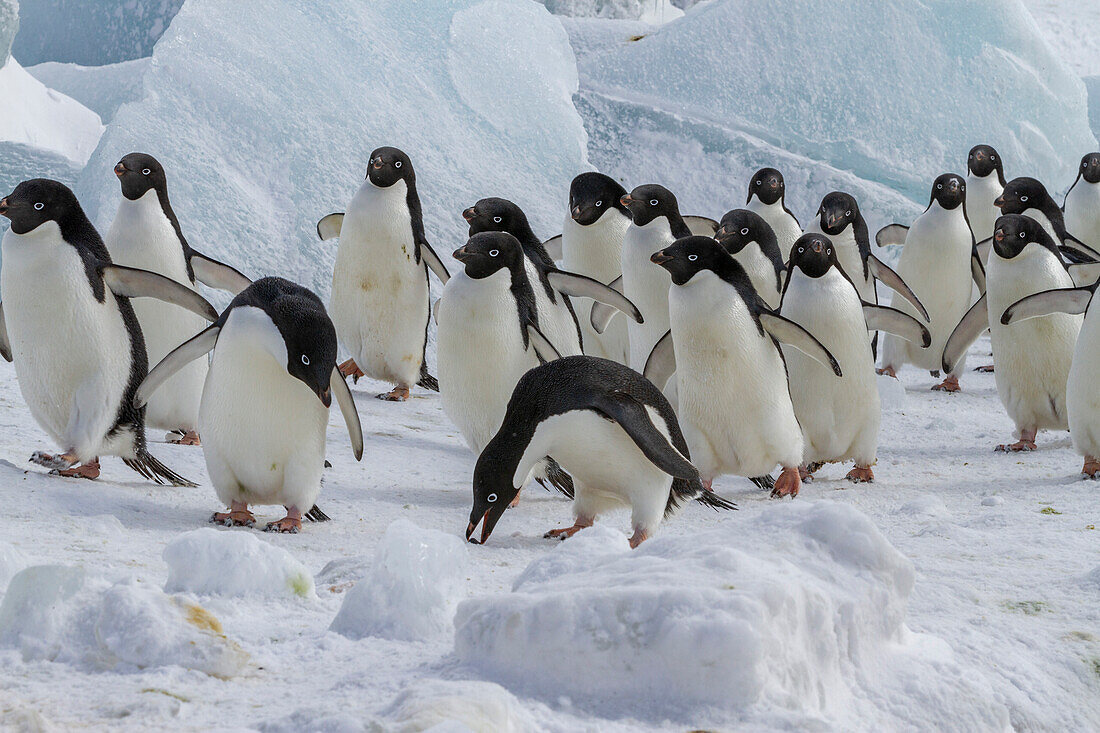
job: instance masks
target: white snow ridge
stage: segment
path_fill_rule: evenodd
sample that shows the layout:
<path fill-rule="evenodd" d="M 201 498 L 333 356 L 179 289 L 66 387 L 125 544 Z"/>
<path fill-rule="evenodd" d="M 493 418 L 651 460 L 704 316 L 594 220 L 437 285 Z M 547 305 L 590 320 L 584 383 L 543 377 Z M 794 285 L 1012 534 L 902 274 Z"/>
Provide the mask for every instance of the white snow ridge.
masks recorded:
<path fill-rule="evenodd" d="M 187 592 L 217 596 L 236 597 L 255 595 L 311 598 L 315 597 L 313 577 L 304 566 L 287 551 L 246 532 L 222 531 L 207 527 L 182 534 L 165 547 L 164 559 L 170 569 L 164 589 L 168 592 Z"/>

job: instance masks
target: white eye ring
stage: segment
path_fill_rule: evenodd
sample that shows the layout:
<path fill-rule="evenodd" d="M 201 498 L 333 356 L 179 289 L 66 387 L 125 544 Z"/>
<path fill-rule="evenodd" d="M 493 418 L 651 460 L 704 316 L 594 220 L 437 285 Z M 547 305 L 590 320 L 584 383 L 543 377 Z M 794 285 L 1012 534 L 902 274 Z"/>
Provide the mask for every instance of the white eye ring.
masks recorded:
<path fill-rule="evenodd" d="M 748 235 L 750 230 L 746 227 L 741 230 L 741 234 L 744 235 Z"/>
<path fill-rule="evenodd" d="M 942 184 L 937 184 L 937 189 L 942 189 Z"/>
<path fill-rule="evenodd" d="M 995 161 L 996 160 L 996 156 L 995 155 L 991 155 L 990 158 L 991 161 Z"/>
<path fill-rule="evenodd" d="M 1020 237 L 1018 238 L 1025 238 L 1025 234 L 1024 232 L 1020 232 L 1018 236 Z"/>
<path fill-rule="evenodd" d="M 655 206 L 659 203 L 657 199 L 651 199 L 649 202 L 651 206 Z"/>
<path fill-rule="evenodd" d="M 849 211 L 846 211 L 845 216 L 851 216 L 851 212 L 852 213 L 849 209 Z"/>
<path fill-rule="evenodd" d="M 44 209 L 44 204 L 40 202 L 34 204 L 34 209 L 38 211 L 40 211 Z"/>
<path fill-rule="evenodd" d="M 689 254 L 688 256 L 688 260 L 691 261 L 696 261 L 697 259 L 697 255 L 693 254 Z"/>
<path fill-rule="evenodd" d="M 142 174 L 146 176 L 150 175 L 151 171 L 150 169 L 146 168 L 142 170 Z"/>
<path fill-rule="evenodd" d="M 302 354 L 301 356 L 301 360 L 302 364 L 307 366 L 311 364 L 310 359 L 307 354 Z"/>
<path fill-rule="evenodd" d="M 499 255 L 499 250 L 495 249 L 489 250 L 489 254 L 491 257 L 495 257 Z"/>
<path fill-rule="evenodd" d="M 602 200 L 596 202 L 596 207 L 601 207 L 602 205 Z"/>
<path fill-rule="evenodd" d="M 401 168 L 402 166 L 402 162 L 398 160 L 399 161 L 395 161 L 394 166 L 396 168 Z"/>
<path fill-rule="evenodd" d="M 757 181 L 756 179 L 756 184 L 757 186 L 761 185 L 762 181 L 758 179 Z"/>
<path fill-rule="evenodd" d="M 493 219 L 494 223 L 501 223 L 502 221 L 502 217 L 498 216 L 495 216 Z"/>
<path fill-rule="evenodd" d="M 497 501 L 498 497 L 496 493 L 491 493 L 487 498 L 488 502 L 493 503 Z"/>
<path fill-rule="evenodd" d="M 826 249 L 826 256 L 831 255 L 831 249 Z"/>
<path fill-rule="evenodd" d="M 798 250 L 799 253 L 803 253 L 804 251 L 804 247 L 799 247 Z"/>

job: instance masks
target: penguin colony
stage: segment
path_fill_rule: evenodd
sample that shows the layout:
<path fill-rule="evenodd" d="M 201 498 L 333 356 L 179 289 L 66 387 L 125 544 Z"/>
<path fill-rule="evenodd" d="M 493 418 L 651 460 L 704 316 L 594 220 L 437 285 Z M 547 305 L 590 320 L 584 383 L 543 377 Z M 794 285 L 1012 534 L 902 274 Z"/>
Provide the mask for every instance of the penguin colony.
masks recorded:
<path fill-rule="evenodd" d="M 148 480 L 195 487 L 149 452 L 146 427 L 166 431 L 168 442 L 199 446 L 223 508 L 210 521 L 230 526 L 255 526 L 252 505 L 282 505 L 287 515 L 266 530 L 298 533 L 304 520 L 328 520 L 319 506 L 329 408 L 336 400 L 358 461 L 364 453 L 363 434 L 347 378 L 369 377 L 393 385 L 380 399 L 403 402 L 415 388 L 439 391 L 444 410 L 477 457 L 466 539 L 482 544 L 532 480 L 572 498 L 574 523 L 544 535 L 564 540 L 613 507 L 629 507 L 635 547 L 691 500 L 720 511 L 737 508 L 711 490 L 719 475 L 741 475 L 776 497 L 794 497 L 825 463 L 852 462 L 849 481 L 873 482 L 880 418 L 876 373 L 893 377 L 907 364 L 930 372 L 936 391 L 959 392 L 967 347 L 989 328 L 997 390 L 1017 433 L 997 451 L 1033 451 L 1040 430 L 1069 430 L 1086 478 L 1100 478 L 1100 395 L 1097 391 L 1100 318 L 1092 304 L 1100 277 L 1100 153 L 1086 154 L 1061 207 L 1037 179 L 1007 179 L 997 150 L 978 144 L 968 153 L 966 177 L 945 172 L 932 183 L 928 206 L 913 223 L 887 225 L 874 236 L 878 247 L 901 247 L 895 271 L 873 253 L 869 228 L 853 195 L 827 193 L 805 230 L 786 205 L 782 172 L 765 167 L 749 178 L 746 204 L 715 219 L 682 214 L 674 192 L 656 183 L 627 189 L 605 174 L 582 172 L 570 185 L 562 234 L 543 241 L 519 206 L 504 198 L 483 198 L 462 212 L 469 240 L 452 253 L 460 269 L 450 274 L 425 233 L 413 161 L 399 148 L 378 147 L 347 210 L 319 219 L 319 239 L 338 241 L 330 302 L 280 277 L 250 278 L 191 247 L 169 201 L 167 172 L 151 154 L 129 153 L 114 168 L 122 191 L 114 221 L 102 239 L 67 186 L 42 178 L 22 182 L 0 204 L 11 227 L 2 240 L 0 355 L 13 364 L 25 403 L 58 450 L 34 452 L 29 460 L 60 476 L 96 479 L 101 456 L 117 456 Z M 234 296 L 221 314 L 199 293 L 199 283 Z M 437 325 L 437 377 L 428 370 L 426 343 L 432 317 Z M 879 283 L 892 291 L 889 305 L 879 302 Z M 433 275 L 443 288 L 432 304 Z"/>

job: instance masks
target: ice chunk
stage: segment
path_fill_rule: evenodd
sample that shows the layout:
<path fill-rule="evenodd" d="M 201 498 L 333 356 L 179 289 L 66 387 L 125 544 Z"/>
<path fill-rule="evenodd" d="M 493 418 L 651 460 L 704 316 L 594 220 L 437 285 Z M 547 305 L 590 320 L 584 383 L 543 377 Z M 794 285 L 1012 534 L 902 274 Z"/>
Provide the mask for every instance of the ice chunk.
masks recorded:
<path fill-rule="evenodd" d="M 4 65 L 9 58 L 12 45 L 19 28 L 19 3 L 15 0 L 0 0 L 0 68 Z"/>
<path fill-rule="evenodd" d="M 455 607 L 465 592 L 467 553 L 465 544 L 459 537 L 434 530 L 426 530 L 404 519 L 391 523 L 376 550 L 370 573 L 347 592 L 342 605 L 330 628 L 337 633 L 355 639 L 371 636 L 410 640 L 450 630 Z"/>
<path fill-rule="evenodd" d="M 158 40 L 183 4 L 182 0 L 34 0 L 22 0 L 20 4 L 21 31 L 16 39 L 13 54 L 28 65 L 48 61 L 68 62 L 86 65 L 101 65 L 150 56 Z"/>
<path fill-rule="evenodd" d="M 901 729 L 917 727 L 1004 730 L 1008 724 L 1007 710 L 995 700 L 988 680 L 956 664 L 947 645 L 932 637 L 912 634 L 904 624 L 906 601 L 914 581 L 914 568 L 860 511 L 844 504 L 807 502 L 768 509 L 757 516 L 690 536 L 654 538 L 633 552 L 576 554 L 572 571 L 559 574 L 524 573 L 529 577 L 511 593 L 463 601 L 456 614 L 455 651 L 461 661 L 511 689 L 555 701 L 564 695 L 583 708 L 605 714 L 696 720 L 701 705 L 765 717 L 769 727 L 803 728 L 809 725 L 840 729 Z"/>
<path fill-rule="evenodd" d="M 21 67 L 13 56 L 0 71 L 0 99 L 6 100 L 4 114 L 0 115 L 0 143 L 14 143 L 61 155 L 78 166 L 86 162 L 97 144 L 103 129 L 98 115 L 69 97 L 48 89 Z M 35 171 L 22 171 L 23 178 L 36 177 Z"/>
<path fill-rule="evenodd" d="M 101 66 L 83 66 L 69 63 L 47 62 L 26 68 L 28 72 L 46 86 L 71 97 L 98 114 L 104 122 L 109 122 L 122 104 L 139 99 L 143 92 L 143 77 L 150 64 L 150 59 L 144 58 Z"/>
<path fill-rule="evenodd" d="M 653 24 L 662 24 L 683 16 L 683 12 L 668 0 L 541 0 L 552 13 L 566 16 L 599 18 L 634 19 Z"/>
<path fill-rule="evenodd" d="M 10 543 L 0 541 L 0 595 L 1 597 L 10 580 L 16 573 L 30 565 L 30 560 L 23 552 Z"/>
<path fill-rule="evenodd" d="M 234 597 L 256 595 L 314 598 L 315 594 L 313 578 L 306 568 L 286 550 L 244 531 L 224 531 L 207 527 L 184 533 L 170 542 L 165 548 L 163 555 L 170 571 L 164 588 L 168 592 L 188 592 L 207 595 Z"/>
<path fill-rule="evenodd" d="M 504 688 L 496 684 L 476 681 L 451 681 L 427 679 L 409 687 L 399 695 L 383 714 L 395 722 L 391 729 L 397 733 L 418 733 L 422 731 L 507 731 L 511 733 L 521 733 L 540 730 L 540 727 L 518 699 Z"/>
<path fill-rule="evenodd" d="M 576 85 L 576 65 L 559 21 L 540 5 L 526 0 L 465 0 L 418 4 L 415 13 L 404 0 L 380 0 L 368 3 L 303 3 L 292 0 L 245 4 L 236 0 L 193 0 L 185 4 L 155 49 L 142 100 L 120 107 L 78 184 L 77 192 L 96 225 L 107 226 L 121 196 L 111 169 L 121 156 L 136 149 L 151 152 L 166 166 L 173 205 L 190 242 L 203 252 L 230 263 L 252 276 L 276 273 L 308 285 L 325 297 L 330 289 L 336 245 L 317 241 L 316 220 L 333 211 L 342 211 L 362 181 L 369 153 L 379 145 L 397 145 L 412 156 L 429 239 L 442 257 L 465 241 L 467 229 L 459 212 L 487 194 L 512 198 L 527 210 L 537 233 L 551 237 L 560 227 L 563 197 L 574 174 L 587 168 L 584 127 L 569 98 Z M 472 49 L 467 46 L 484 37 L 482 28 L 509 29 Z M 537 76 L 541 85 L 533 85 L 519 76 L 523 69 Z M 488 98 L 481 87 L 503 95 L 499 102 Z M 494 127 L 504 113 L 507 129 Z"/>

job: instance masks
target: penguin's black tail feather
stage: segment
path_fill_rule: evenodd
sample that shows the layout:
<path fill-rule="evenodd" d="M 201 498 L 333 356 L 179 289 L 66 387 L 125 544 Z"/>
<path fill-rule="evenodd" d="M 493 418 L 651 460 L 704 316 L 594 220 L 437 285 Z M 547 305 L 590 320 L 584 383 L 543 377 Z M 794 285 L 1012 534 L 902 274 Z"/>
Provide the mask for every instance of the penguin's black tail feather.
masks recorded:
<path fill-rule="evenodd" d="M 770 490 L 774 489 L 775 479 L 769 474 L 764 474 L 766 475 L 750 478 L 751 482 L 761 489 Z"/>
<path fill-rule="evenodd" d="M 330 521 L 331 518 L 326 514 L 315 504 L 304 516 L 308 521 L 315 522 L 321 522 Z"/>
<path fill-rule="evenodd" d="M 417 384 L 421 387 L 435 392 L 439 392 L 438 379 L 429 373 L 426 362 L 422 362 L 420 379 Z"/>
<path fill-rule="evenodd" d="M 574 485 L 572 477 L 551 457 L 547 456 L 545 459 L 546 463 L 545 470 L 545 477 L 537 477 L 536 481 L 545 488 L 549 489 L 546 484 L 546 480 L 556 489 L 561 493 L 570 499 L 574 499 Z"/>
<path fill-rule="evenodd" d="M 160 484 L 167 483 L 174 486 L 187 487 L 195 487 L 199 485 L 174 472 L 163 464 L 149 452 L 141 451 L 136 459 L 123 458 L 124 463 L 130 468 L 148 479 Z"/>
<path fill-rule="evenodd" d="M 696 497 L 696 501 L 715 510 L 739 510 L 736 504 L 718 495 L 712 491 L 708 491 L 704 490 L 701 495 Z"/>
<path fill-rule="evenodd" d="M 737 506 L 733 503 L 704 488 L 699 478 L 690 479 L 676 478 L 673 481 L 664 513 L 664 518 L 667 519 L 681 507 L 684 501 L 693 499 L 698 502 L 715 510 L 738 510 Z"/>

